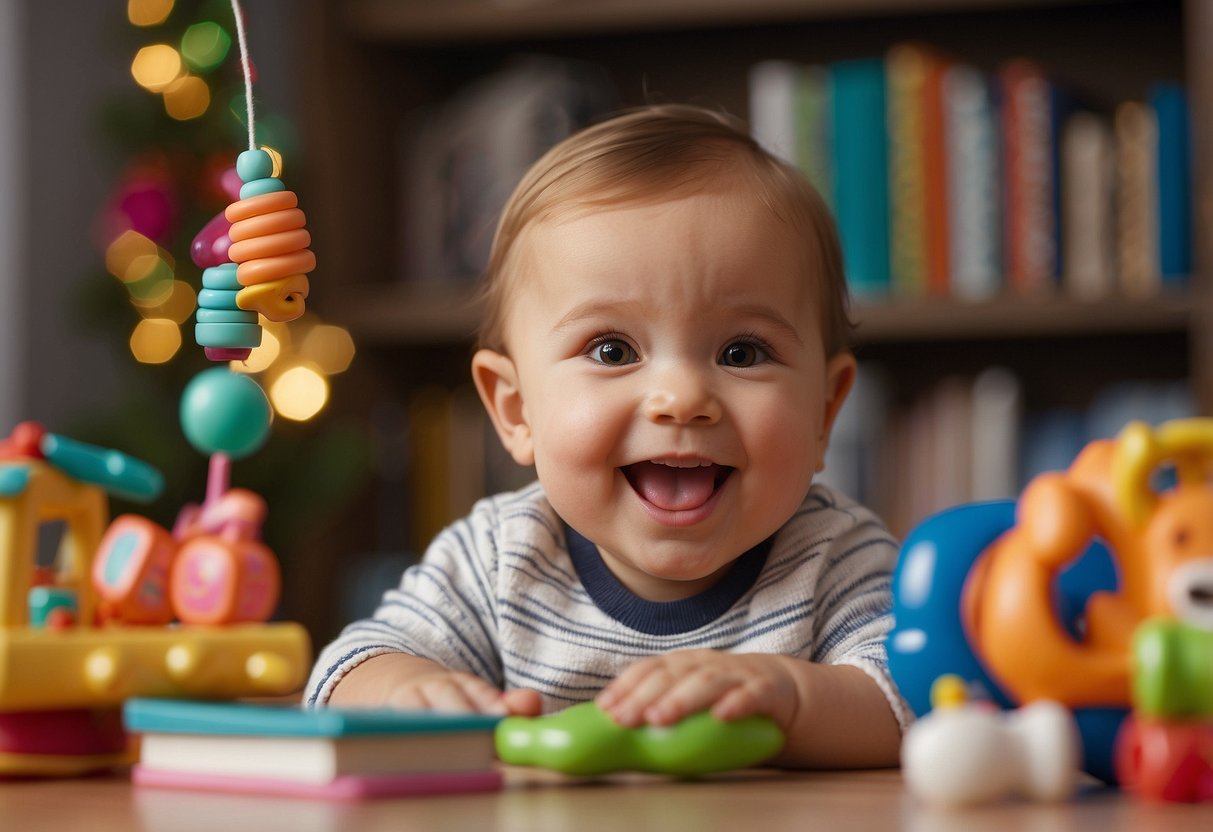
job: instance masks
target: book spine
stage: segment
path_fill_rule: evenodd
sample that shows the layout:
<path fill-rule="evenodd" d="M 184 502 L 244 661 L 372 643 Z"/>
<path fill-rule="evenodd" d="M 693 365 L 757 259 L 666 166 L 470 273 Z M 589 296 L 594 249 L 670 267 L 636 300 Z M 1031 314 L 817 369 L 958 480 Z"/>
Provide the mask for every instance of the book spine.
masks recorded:
<path fill-rule="evenodd" d="M 1147 97 L 1157 125 L 1156 169 L 1158 210 L 1157 215 L 1159 267 L 1164 284 L 1182 283 L 1191 271 L 1192 221 L 1190 178 L 1190 121 L 1187 97 L 1183 88 L 1175 84 L 1159 84 L 1149 89 Z"/>
<path fill-rule="evenodd" d="M 927 71 L 922 95 L 926 232 L 926 282 L 929 293 L 941 296 L 949 294 L 951 289 L 950 259 L 949 255 L 950 243 L 949 189 L 947 157 L 947 125 L 943 111 L 943 81 L 950 63 L 944 57 L 928 53 Z"/>
<path fill-rule="evenodd" d="M 886 63 L 889 185 L 890 225 L 890 267 L 892 288 L 901 295 L 916 295 L 926 290 L 927 256 L 926 166 L 924 94 L 928 73 L 928 58 L 923 47 L 909 43 L 896 45 L 889 51 Z"/>
<path fill-rule="evenodd" d="M 1118 259 L 1118 276 L 1122 292 L 1131 297 L 1147 297 L 1158 293 L 1161 280 L 1158 251 L 1156 151 L 1157 139 L 1157 123 L 1152 109 L 1137 101 L 1127 101 L 1117 107 L 1114 121 L 1117 180 L 1116 204 Z"/>
<path fill-rule="evenodd" d="M 882 59 L 837 62 L 830 66 L 830 89 L 833 157 L 835 174 L 834 203 L 841 240 L 848 283 L 855 296 L 876 296 L 887 294 L 890 285 L 889 256 L 889 212 L 885 73 Z"/>
<path fill-rule="evenodd" d="M 1054 136 L 1056 117 L 1052 84 L 1037 65 L 1027 60 L 1015 60 L 1005 66 L 1001 73 L 1004 100 L 1003 129 L 1005 150 L 1006 222 L 1006 270 L 1011 287 L 1022 294 L 1038 293 L 1049 290 L 1057 273 L 1059 244 L 1057 231 L 1055 170 L 1056 158 Z"/>
<path fill-rule="evenodd" d="M 990 298 L 998 293 L 1002 284 L 1002 265 L 1000 245 L 1002 220 L 999 157 L 998 117 L 989 79 L 973 67 L 958 64 L 946 69 L 942 84 L 942 103 L 947 161 L 949 269 L 951 291 L 955 296 L 973 300 Z"/>
<path fill-rule="evenodd" d="M 794 128 L 796 143 L 795 158 L 800 169 L 819 192 L 830 210 L 834 212 L 834 178 L 832 160 L 829 83 L 827 70 L 821 66 L 806 66 L 801 68 L 796 78 Z"/>
<path fill-rule="evenodd" d="M 753 138 L 769 152 L 791 164 L 798 164 L 796 155 L 797 143 L 795 112 L 799 67 L 794 63 L 778 60 L 768 60 L 752 65 L 748 76 L 749 98 L 749 121 Z"/>
<path fill-rule="evenodd" d="M 1062 235 L 1065 240 L 1062 281 L 1067 293 L 1078 298 L 1090 300 L 1111 296 L 1115 289 L 1113 208 L 1115 187 L 1114 155 L 1111 128 L 1104 118 L 1090 112 L 1076 112 L 1067 121 L 1062 132 Z"/>

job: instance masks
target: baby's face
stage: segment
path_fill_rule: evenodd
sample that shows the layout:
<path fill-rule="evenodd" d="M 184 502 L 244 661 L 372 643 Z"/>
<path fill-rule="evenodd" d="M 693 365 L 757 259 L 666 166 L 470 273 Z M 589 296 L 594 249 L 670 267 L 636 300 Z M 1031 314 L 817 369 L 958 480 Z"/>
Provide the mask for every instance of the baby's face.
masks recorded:
<path fill-rule="evenodd" d="M 517 376 L 526 428 L 519 458 L 531 455 L 552 505 L 568 523 L 597 544 L 610 570 L 634 592 L 653 601 L 686 597 L 710 586 L 733 560 L 777 530 L 798 508 L 822 460 L 832 420 L 854 376 L 853 358 L 825 356 L 815 292 L 791 228 L 779 222 L 756 199 L 724 185 L 715 191 L 655 204 L 598 209 L 533 225 L 518 242 L 524 253 L 513 287 L 506 335 Z"/>

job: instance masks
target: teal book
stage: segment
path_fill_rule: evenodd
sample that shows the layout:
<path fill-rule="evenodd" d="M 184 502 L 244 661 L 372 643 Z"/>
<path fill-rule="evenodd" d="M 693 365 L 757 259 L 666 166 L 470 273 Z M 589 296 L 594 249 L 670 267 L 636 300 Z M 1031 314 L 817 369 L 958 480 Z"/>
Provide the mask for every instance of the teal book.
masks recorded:
<path fill-rule="evenodd" d="M 1164 285 L 1182 283 L 1191 271 L 1192 219 L 1190 177 L 1190 121 L 1187 97 L 1184 88 L 1176 84 L 1155 84 L 1148 91 L 1147 100 L 1156 115 L 1157 129 L 1156 165 L 1158 212 L 1157 221 L 1160 271 Z"/>
<path fill-rule="evenodd" d="M 137 786 L 263 794 L 340 800 L 500 789 L 501 776 L 495 767 L 494 731 L 500 717 L 386 710 L 303 709 L 296 705 L 287 705 L 147 699 L 131 699 L 123 706 L 125 728 L 140 735 L 138 762 L 131 774 Z"/>
<path fill-rule="evenodd" d="M 492 731 L 500 717 L 471 714 L 452 714 L 422 711 L 406 711 L 383 709 L 304 709 L 296 705 L 282 705 L 229 702 L 134 698 L 125 703 L 123 711 L 124 722 L 128 730 L 139 733 L 183 733 L 255 736 L 333 737 L 393 734 L 423 734 Z"/>
<path fill-rule="evenodd" d="M 880 296 L 888 293 L 890 285 L 889 228 L 888 133 L 886 115 L 886 72 L 882 57 L 838 62 L 829 66 L 834 192 L 832 201 L 840 234 L 848 285 L 857 297 Z"/>

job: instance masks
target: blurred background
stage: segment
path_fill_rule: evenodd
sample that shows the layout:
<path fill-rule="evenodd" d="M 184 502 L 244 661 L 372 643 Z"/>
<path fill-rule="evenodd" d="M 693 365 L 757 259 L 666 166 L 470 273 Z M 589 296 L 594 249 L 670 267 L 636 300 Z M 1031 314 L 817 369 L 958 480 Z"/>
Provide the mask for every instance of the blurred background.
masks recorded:
<path fill-rule="evenodd" d="M 232 481 L 269 499 L 268 543 L 278 552 L 286 576 L 281 616 L 303 621 L 319 643 L 371 607 L 434 533 L 483 496 L 530 480 L 500 450 L 470 386 L 467 367 L 476 320 L 475 286 L 502 202 L 531 161 L 570 132 L 621 107 L 672 100 L 722 108 L 749 120 L 760 141 L 806 171 L 838 215 L 854 302 L 861 380 L 840 420 L 825 478 L 874 507 L 900 535 L 932 511 L 967 500 L 1013 496 L 1035 472 L 1066 466 L 1086 440 L 1115 434 L 1130 417 L 1152 422 L 1213 410 L 1213 363 L 1207 245 L 1213 10 L 1201 0 L 246 0 L 245 11 L 256 82 L 258 140 L 281 156 L 285 184 L 300 195 L 318 259 L 305 319 L 267 329 L 266 345 L 244 367 L 268 392 L 276 412 L 272 439 L 262 451 L 236 464 Z M 170 488 L 153 507 L 114 505 L 169 523 L 180 506 L 201 497 L 206 462 L 182 437 L 175 406 L 186 381 L 206 365 L 191 333 L 199 271 L 188 258 L 191 239 L 226 203 L 221 177 L 248 140 L 232 16 L 228 0 L 0 0 L 0 434 L 22 419 L 139 456 L 164 470 Z"/>

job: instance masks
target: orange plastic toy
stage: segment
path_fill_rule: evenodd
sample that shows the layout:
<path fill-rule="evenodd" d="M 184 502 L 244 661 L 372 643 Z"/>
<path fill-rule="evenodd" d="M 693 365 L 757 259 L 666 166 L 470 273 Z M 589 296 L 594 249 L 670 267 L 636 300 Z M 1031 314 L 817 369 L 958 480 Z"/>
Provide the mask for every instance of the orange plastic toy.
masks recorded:
<path fill-rule="evenodd" d="M 1170 579 L 1188 563 L 1208 559 L 1213 551 L 1213 490 L 1208 477 L 1213 466 L 1213 419 L 1171 421 L 1154 430 L 1142 423 L 1131 423 L 1116 440 L 1091 442 L 1067 471 L 1040 475 L 1025 489 L 1018 503 L 1016 525 L 983 552 L 965 583 L 962 612 L 969 639 L 995 679 L 1020 703 L 1051 697 L 1073 708 L 1130 705 L 1131 638 L 1138 625 L 1149 616 L 1175 614 L 1169 594 Z M 1086 604 L 1084 638 L 1078 642 L 1063 629 L 1054 612 L 1054 588 L 1058 572 L 1081 555 L 1095 537 L 1104 540 L 1119 570 L 1119 591 L 1095 593 Z M 1156 493 L 1150 481 L 1160 467 L 1173 466 L 1178 480 L 1174 488 Z"/>

